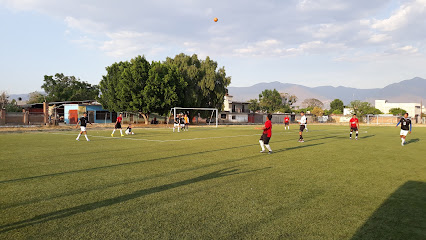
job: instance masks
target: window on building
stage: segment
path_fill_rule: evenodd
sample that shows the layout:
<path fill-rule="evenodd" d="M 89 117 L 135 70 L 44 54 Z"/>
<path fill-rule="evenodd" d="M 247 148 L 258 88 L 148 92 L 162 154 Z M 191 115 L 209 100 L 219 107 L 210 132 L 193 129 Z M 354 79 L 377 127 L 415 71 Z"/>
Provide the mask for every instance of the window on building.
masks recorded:
<path fill-rule="evenodd" d="M 246 105 L 242 104 L 242 111 L 244 114 L 245 110 L 245 106 Z"/>
<path fill-rule="evenodd" d="M 96 111 L 96 120 L 110 120 L 111 118 L 111 114 L 107 111 Z"/>
<path fill-rule="evenodd" d="M 232 117 L 232 120 L 235 120 L 236 118 L 236 116 L 234 114 Z"/>
<path fill-rule="evenodd" d="M 232 104 L 232 112 L 236 112 L 236 105 L 234 104 Z"/>
<path fill-rule="evenodd" d="M 226 114 L 221 114 L 221 119 L 226 119 Z"/>

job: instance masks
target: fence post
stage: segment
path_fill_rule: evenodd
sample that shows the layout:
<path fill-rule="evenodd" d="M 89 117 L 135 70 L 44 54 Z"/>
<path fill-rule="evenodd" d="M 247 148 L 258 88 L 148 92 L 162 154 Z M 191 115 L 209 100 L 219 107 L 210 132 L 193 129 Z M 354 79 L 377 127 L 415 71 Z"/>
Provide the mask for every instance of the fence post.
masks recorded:
<path fill-rule="evenodd" d="M 6 111 L 5 109 L 1 109 L 0 112 L 0 125 L 5 125 L 6 121 Z"/>
<path fill-rule="evenodd" d="M 47 125 L 48 123 L 48 104 L 47 102 L 43 102 L 43 106 L 44 120 L 44 124 Z"/>

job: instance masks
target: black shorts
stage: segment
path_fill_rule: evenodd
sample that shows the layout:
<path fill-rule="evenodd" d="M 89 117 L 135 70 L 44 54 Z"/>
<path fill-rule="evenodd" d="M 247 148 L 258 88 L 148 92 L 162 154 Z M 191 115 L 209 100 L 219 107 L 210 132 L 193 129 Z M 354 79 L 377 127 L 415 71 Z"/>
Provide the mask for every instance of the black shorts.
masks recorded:
<path fill-rule="evenodd" d="M 265 143 L 263 144 L 269 144 L 270 138 L 271 137 L 267 137 L 267 134 L 262 134 L 260 140 L 261 140 Z"/>
<path fill-rule="evenodd" d="M 300 132 L 303 132 L 305 128 L 305 125 L 300 125 Z"/>
<path fill-rule="evenodd" d="M 121 123 L 116 123 L 115 128 L 116 129 L 121 129 L 122 127 L 121 128 Z"/>
<path fill-rule="evenodd" d="M 287 122 L 286 121 L 285 126 L 288 126 L 290 124 Z"/>
<path fill-rule="evenodd" d="M 358 128 L 356 127 L 351 127 L 351 131 L 358 131 Z"/>

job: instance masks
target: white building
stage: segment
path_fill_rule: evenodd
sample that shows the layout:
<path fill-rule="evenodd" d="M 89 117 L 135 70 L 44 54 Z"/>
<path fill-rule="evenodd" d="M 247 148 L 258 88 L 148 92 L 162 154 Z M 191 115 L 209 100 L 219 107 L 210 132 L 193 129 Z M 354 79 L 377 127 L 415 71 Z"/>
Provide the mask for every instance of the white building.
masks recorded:
<path fill-rule="evenodd" d="M 420 120 L 420 115 L 421 113 L 425 113 L 425 108 L 423 105 L 422 107 L 420 103 L 391 103 L 386 100 L 375 100 L 375 108 L 379 109 L 381 111 L 385 114 L 389 113 L 389 110 L 393 108 L 397 108 L 404 109 L 408 113 L 411 118 L 418 120 Z"/>
<path fill-rule="evenodd" d="M 250 113 L 249 107 L 248 109 L 249 103 L 247 102 L 243 102 L 233 101 L 233 96 L 227 95 L 224 98 L 224 112 L 235 113 Z"/>

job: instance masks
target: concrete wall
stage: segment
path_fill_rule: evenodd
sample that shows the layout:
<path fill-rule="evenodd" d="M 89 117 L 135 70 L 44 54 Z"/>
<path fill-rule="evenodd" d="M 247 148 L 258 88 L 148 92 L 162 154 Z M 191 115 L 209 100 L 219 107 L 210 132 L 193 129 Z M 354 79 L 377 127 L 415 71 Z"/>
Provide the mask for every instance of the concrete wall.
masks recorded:
<path fill-rule="evenodd" d="M 375 108 L 379 109 L 381 111 L 385 114 L 388 114 L 390 109 L 395 108 L 400 108 L 405 110 L 408 112 L 409 116 L 414 118 L 419 115 L 420 115 L 421 111 L 420 107 L 421 103 L 391 103 L 386 101 L 388 100 L 375 100 Z M 423 113 L 425 112 L 424 107 L 423 105 Z"/>
<path fill-rule="evenodd" d="M 248 123 L 248 114 L 235 114 L 229 113 L 227 116 L 227 121 L 233 123 Z"/>

